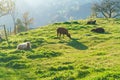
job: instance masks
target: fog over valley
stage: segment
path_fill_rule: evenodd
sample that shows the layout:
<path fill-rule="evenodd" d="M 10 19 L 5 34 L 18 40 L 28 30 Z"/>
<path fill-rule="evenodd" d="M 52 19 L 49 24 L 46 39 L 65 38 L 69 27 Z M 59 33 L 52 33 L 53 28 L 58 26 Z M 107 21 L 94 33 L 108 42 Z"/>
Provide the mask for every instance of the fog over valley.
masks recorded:
<path fill-rule="evenodd" d="M 34 23 L 30 26 L 33 28 L 49 24 L 57 22 L 61 22 L 70 20 L 71 19 L 75 20 L 88 18 L 91 13 L 91 6 L 93 1 L 96 1 L 94 0 L 83 0 L 85 1 L 77 0 L 58 0 L 60 1 L 56 0 L 17 0 L 16 3 L 16 14 L 18 18 L 21 18 L 23 14 L 23 13 L 28 12 L 29 12 L 29 17 L 34 18 Z M 12 25 L 13 23 L 10 16 L 8 15 L 6 16 L 4 16 L 0 18 L 0 24 L 6 24 L 7 27 L 11 27 L 14 25 Z"/>

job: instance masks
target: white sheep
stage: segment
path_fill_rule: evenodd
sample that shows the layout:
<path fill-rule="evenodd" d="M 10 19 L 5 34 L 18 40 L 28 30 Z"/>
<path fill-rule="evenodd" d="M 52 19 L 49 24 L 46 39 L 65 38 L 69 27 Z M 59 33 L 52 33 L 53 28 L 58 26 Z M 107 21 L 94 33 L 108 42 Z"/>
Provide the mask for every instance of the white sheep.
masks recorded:
<path fill-rule="evenodd" d="M 30 42 L 24 42 L 26 43 L 22 43 L 17 46 L 17 50 L 27 50 L 31 49 L 31 45 Z"/>

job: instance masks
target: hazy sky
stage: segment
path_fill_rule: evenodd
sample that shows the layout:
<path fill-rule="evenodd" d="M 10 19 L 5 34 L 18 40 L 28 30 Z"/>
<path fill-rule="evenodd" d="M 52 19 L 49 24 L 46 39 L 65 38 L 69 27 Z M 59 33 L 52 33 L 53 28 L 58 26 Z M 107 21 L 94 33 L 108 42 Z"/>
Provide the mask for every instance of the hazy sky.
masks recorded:
<path fill-rule="evenodd" d="M 85 1 L 81 0 L 15 0 L 17 5 L 17 11 L 19 12 L 18 14 L 18 18 L 19 16 L 21 17 L 24 12 L 28 12 L 30 13 L 30 17 L 33 17 L 34 18 L 34 22 L 33 26 L 36 26 L 34 27 L 38 26 L 48 24 L 51 19 L 51 16 L 53 15 L 48 16 L 50 15 L 45 13 L 51 13 L 56 11 L 56 8 L 54 7 L 60 7 L 64 8 L 63 4 L 64 5 L 65 5 L 69 7 L 70 6 L 71 8 L 71 5 L 67 4 L 68 3 L 75 2 L 73 3 L 77 2 L 78 4 L 78 1 L 80 5 L 87 4 L 87 5 L 82 8 L 84 8 L 86 9 L 81 9 L 83 10 L 85 10 L 81 12 L 83 12 L 86 10 L 88 10 L 84 7 L 88 6 L 88 3 L 97 1 L 99 0 L 83 0 Z M 6 17 L 1 17 L 0 20 L 0 24 L 5 24 L 9 27 L 12 26 L 13 23 L 11 17 L 9 16 L 4 16 Z M 89 16 L 83 13 L 79 14 L 82 16 L 80 17 L 86 17 Z M 88 11 L 84 12 L 87 13 L 87 14 L 91 11 L 86 12 Z"/>
<path fill-rule="evenodd" d="M 67 1 L 71 1 L 69 0 L 59 0 L 61 1 L 57 0 L 25 0 L 23 1 L 32 6 L 36 6 L 45 4 L 46 3 L 58 2 L 65 1 L 63 2 Z M 97 1 L 95 0 L 83 0 L 85 1 L 81 0 L 80 0 L 81 2 L 81 4 L 84 4 L 90 2 Z M 21 0 L 21 1 L 22 1 L 23 0 Z M 78 0 L 78 1 L 79 1 L 79 0 Z"/>

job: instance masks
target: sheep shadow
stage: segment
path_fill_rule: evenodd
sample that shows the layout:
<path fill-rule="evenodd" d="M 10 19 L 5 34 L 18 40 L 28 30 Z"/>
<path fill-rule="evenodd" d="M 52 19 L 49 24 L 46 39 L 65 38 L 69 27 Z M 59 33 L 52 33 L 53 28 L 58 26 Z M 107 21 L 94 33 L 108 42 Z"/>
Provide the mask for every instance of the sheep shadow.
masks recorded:
<path fill-rule="evenodd" d="M 85 50 L 89 48 L 87 46 L 83 44 L 78 41 L 76 40 L 78 39 L 71 39 L 71 41 L 66 44 L 70 46 L 71 46 L 76 49 L 81 50 Z"/>

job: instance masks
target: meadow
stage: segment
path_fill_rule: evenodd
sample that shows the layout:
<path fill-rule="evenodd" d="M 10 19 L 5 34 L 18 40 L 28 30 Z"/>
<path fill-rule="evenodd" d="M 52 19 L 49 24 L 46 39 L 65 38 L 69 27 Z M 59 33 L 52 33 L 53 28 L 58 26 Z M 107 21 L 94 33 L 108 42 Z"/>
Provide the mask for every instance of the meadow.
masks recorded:
<path fill-rule="evenodd" d="M 81 20 L 66 22 L 50 24 L 42 27 L 25 32 L 20 33 L 16 35 L 13 35 L 9 36 L 9 40 L 10 46 L 9 48 L 8 45 L 5 40 L 1 42 L 0 43 L 0 80 L 120 80 L 120 27 L 120 19 L 96 19 L 98 24 L 94 25 L 87 25 L 86 22 L 88 20 Z M 59 39 L 56 34 L 56 29 L 59 27 L 63 27 L 67 29 L 71 35 L 72 39 L 68 39 L 70 38 L 66 37 Z M 32 50 L 16 50 L 17 45 L 20 43 L 27 42 L 25 41 L 30 41 L 32 46 Z M 99 33 L 91 32 L 91 28 L 92 29 L 97 27 L 101 27 L 105 29 L 105 33 Z"/>

